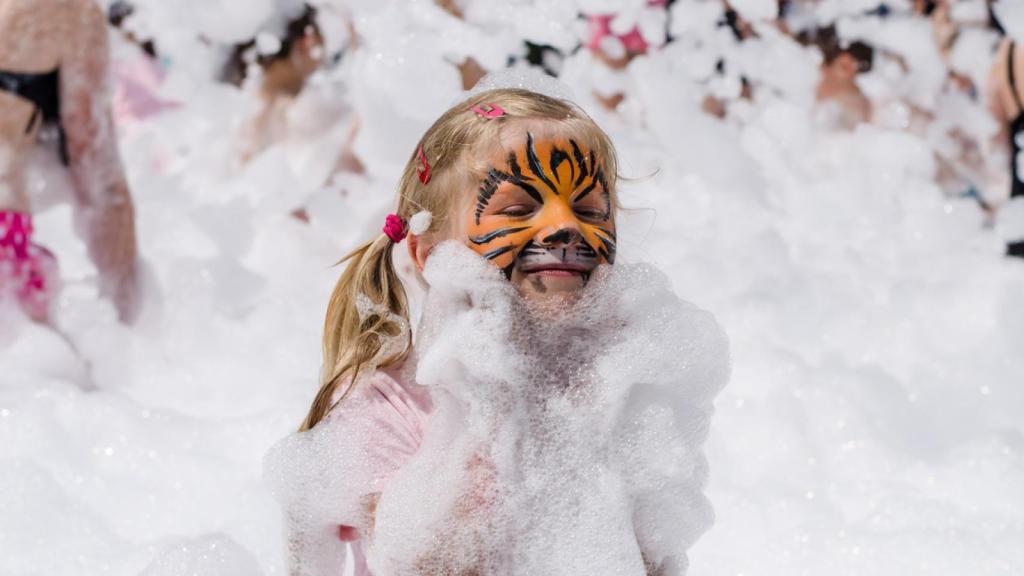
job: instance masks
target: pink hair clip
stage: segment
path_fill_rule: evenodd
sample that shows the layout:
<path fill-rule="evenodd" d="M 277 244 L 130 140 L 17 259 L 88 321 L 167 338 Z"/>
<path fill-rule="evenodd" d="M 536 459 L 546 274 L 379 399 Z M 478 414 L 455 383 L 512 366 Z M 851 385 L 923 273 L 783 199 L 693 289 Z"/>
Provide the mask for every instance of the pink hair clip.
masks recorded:
<path fill-rule="evenodd" d="M 426 159 L 422 146 L 420 146 L 418 152 L 419 159 L 422 166 L 417 169 L 420 182 L 425 185 L 429 183 L 431 176 L 431 169 Z"/>
<path fill-rule="evenodd" d="M 501 117 L 505 115 L 505 110 L 496 104 L 490 103 L 484 103 L 479 105 L 471 107 L 470 110 L 476 113 L 479 117 L 487 119 L 493 119 Z"/>
<path fill-rule="evenodd" d="M 383 228 L 383 232 L 395 244 L 402 242 L 405 238 L 408 231 L 408 227 L 406 221 L 398 215 L 393 213 L 387 215 L 385 224 Z"/>

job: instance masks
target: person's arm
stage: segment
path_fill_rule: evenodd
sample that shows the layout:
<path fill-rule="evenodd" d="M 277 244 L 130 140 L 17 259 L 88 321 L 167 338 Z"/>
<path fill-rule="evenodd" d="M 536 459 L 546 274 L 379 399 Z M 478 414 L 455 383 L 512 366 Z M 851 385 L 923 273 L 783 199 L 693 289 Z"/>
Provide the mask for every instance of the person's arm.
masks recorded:
<path fill-rule="evenodd" d="M 1007 82 L 1006 66 L 1009 46 L 1008 42 L 1003 42 L 997 51 L 988 75 L 986 86 L 986 103 L 989 111 L 1000 126 L 1002 135 L 1006 135 L 1006 127 L 1010 115 L 1006 108 L 1003 95 Z"/>
<path fill-rule="evenodd" d="M 979 142 L 984 155 L 983 170 L 984 177 L 979 180 L 979 192 L 983 200 L 983 209 L 992 217 L 996 209 L 1008 199 L 1010 188 L 1007 166 L 1010 151 L 1009 140 L 1009 122 L 1012 111 L 1008 109 L 1005 91 L 1008 85 L 1008 78 L 1006 70 L 1009 42 L 1005 40 L 1000 46 L 993 60 L 984 89 L 986 107 L 996 123 L 997 128 L 987 141 Z"/>
<path fill-rule="evenodd" d="M 138 269 L 133 205 L 119 155 L 108 83 L 109 50 L 106 23 L 101 9 L 91 0 L 77 2 L 76 13 L 67 17 L 75 23 L 60 63 L 61 84 L 60 88 L 61 122 L 66 138 L 66 147 L 75 195 L 78 225 L 86 240 L 89 253 L 99 272 L 101 294 L 112 299 L 123 322 L 133 320 L 137 310 L 137 281 Z"/>

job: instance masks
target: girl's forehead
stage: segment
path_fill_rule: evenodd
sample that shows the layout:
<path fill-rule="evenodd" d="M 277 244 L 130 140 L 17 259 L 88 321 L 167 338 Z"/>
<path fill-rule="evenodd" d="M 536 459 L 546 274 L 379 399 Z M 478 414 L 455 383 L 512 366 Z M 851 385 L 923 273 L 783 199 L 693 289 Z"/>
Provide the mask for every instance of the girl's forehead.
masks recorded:
<path fill-rule="evenodd" d="M 590 136 L 578 127 L 567 123 L 549 120 L 523 120 L 510 122 L 499 131 L 499 148 L 506 153 L 525 149 L 530 139 L 536 144 L 567 143 L 571 140 L 576 142 L 578 146 L 590 148 Z"/>
<path fill-rule="evenodd" d="M 594 136 L 579 126 L 564 122 L 548 120 L 517 120 L 503 125 L 498 134 L 498 138 L 489 146 L 482 147 L 476 159 L 477 170 L 485 175 L 490 168 L 506 168 L 511 155 L 524 159 L 527 147 L 531 144 L 538 154 L 544 153 L 555 147 L 566 150 L 571 150 L 574 144 L 583 154 L 588 155 L 593 151 L 598 162 L 603 162 L 599 149 L 593 144 Z"/>

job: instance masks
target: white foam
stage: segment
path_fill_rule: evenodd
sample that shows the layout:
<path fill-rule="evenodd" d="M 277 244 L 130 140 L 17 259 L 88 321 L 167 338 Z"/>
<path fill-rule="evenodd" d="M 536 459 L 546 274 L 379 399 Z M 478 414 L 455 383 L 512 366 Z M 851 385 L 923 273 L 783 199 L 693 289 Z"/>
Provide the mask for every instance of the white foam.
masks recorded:
<path fill-rule="evenodd" d="M 1008 35 L 1014 38 L 1016 42 L 1024 42 L 1024 6 L 1019 2 L 1015 2 L 1011 0 L 998 0 L 992 4 L 992 10 Z"/>
<path fill-rule="evenodd" d="M 837 135 L 821 131 L 799 90 L 808 66 L 775 37 L 756 44 L 780 78 L 748 102 L 733 102 L 724 122 L 699 110 L 717 59 L 725 59 L 725 87 L 736 92 L 741 53 L 727 31 L 713 27 L 722 4 L 681 0 L 672 5 L 674 43 L 632 62 L 616 81 L 627 96 L 617 116 L 594 104 L 591 91 L 610 87 L 586 49 L 565 57 L 563 76 L 578 99 L 614 137 L 625 175 L 642 177 L 624 184 L 619 234 L 621 261 L 653 260 L 682 295 L 713 311 L 728 331 L 736 366 L 729 386 L 720 394 L 707 446 L 716 525 L 690 549 L 691 574 L 1015 574 L 1024 571 L 1021 437 L 1024 269 L 1005 258 L 1001 228 L 988 229 L 974 199 L 944 196 L 932 179 L 939 139 L 880 126 Z M 62 338 L 3 319 L 0 328 L 0 574 L 140 574 L 170 547 L 221 532 L 247 551 L 266 575 L 286 573 L 285 523 L 261 476 L 264 451 L 296 429 L 317 389 L 323 311 L 339 270 L 332 265 L 350 248 L 378 235 L 403 165 L 423 131 L 462 91 L 454 64 L 471 54 L 489 68 L 500 68 L 528 37 L 571 49 L 584 35 L 576 2 L 468 2 L 461 23 L 428 2 L 321 1 L 353 21 L 361 45 L 325 74 L 324 101 L 344 104 L 340 117 L 305 108 L 301 124 L 328 129 L 358 113 L 363 123 L 355 147 L 368 172 L 342 175 L 320 188 L 318 175 L 331 173 L 336 143 L 300 138 L 241 172 L 230 163 L 233 136 L 255 96 L 213 81 L 229 46 L 204 35 L 199 23 L 206 1 L 137 0 L 131 28 L 152 34 L 171 67 L 162 93 L 183 105 L 123 132 L 121 150 L 137 208 L 142 255 L 153 272 L 142 320 L 132 329 L 118 326 L 110 304 L 97 298 L 95 274 L 66 205 L 37 204 L 38 241 L 57 252 L 65 283 L 55 320 L 78 350 L 78 358 Z M 885 94 L 935 111 L 939 125 L 989 130 L 982 102 L 926 96 L 943 74 L 928 24 L 905 26 L 896 13 L 869 41 L 903 56 L 913 69 L 886 77 Z M 50 149 L 41 150 L 50 178 L 32 181 L 33 193 L 67 202 L 66 175 Z M 255 30 L 261 4 L 233 3 L 222 38 L 235 27 Z M 664 407 L 639 411 L 654 445 L 672 436 Z M 957 68 L 978 67 L 980 38 L 967 30 L 953 57 Z M 823 9 L 863 9 L 867 2 L 823 2 Z M 438 462 L 436 482 L 443 488 L 456 472 Z M 987 150 L 983 156 L 1003 175 L 1008 161 Z M 673 471 L 672 451 L 650 467 Z M 305 204 L 309 226 L 287 214 Z M 611 488 L 594 475 L 594 490 Z"/>
<path fill-rule="evenodd" d="M 240 545 L 232 539 L 223 535 L 211 535 L 189 540 L 167 546 L 141 574 L 143 576 L 179 576 L 183 575 L 198 576 L 259 576 L 264 574 L 254 557 Z"/>

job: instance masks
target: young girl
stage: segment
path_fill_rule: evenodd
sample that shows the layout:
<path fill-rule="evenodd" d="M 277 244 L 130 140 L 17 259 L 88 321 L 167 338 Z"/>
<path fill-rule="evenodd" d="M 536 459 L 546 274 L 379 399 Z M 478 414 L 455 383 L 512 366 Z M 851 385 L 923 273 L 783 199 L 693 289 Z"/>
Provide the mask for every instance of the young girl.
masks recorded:
<path fill-rule="evenodd" d="M 676 330 L 629 329 L 630 321 L 602 310 L 636 310 L 635 318 L 663 317 L 648 295 L 668 287 L 642 270 L 629 278 L 609 274 L 616 255 L 616 156 L 608 136 L 580 109 L 561 100 L 517 88 L 484 91 L 449 109 L 422 137 L 402 174 L 397 211 L 388 216 L 382 234 L 352 252 L 331 299 L 325 324 L 323 382 L 299 434 L 280 443 L 268 456 L 267 477 L 288 512 L 292 574 L 342 574 L 345 541 L 352 544 L 357 575 L 376 574 L 614 573 L 616 561 L 639 574 L 678 574 L 686 569 L 685 555 L 677 554 L 710 524 L 710 509 L 699 493 L 704 480 L 703 457 L 688 453 L 686 465 L 662 458 L 656 467 L 687 478 L 682 482 L 649 482 L 631 476 L 653 447 L 638 439 L 655 437 L 636 428 L 636 422 L 666 422 L 664 412 L 649 406 L 630 411 L 620 397 L 643 395 L 637 390 L 585 384 L 615 380 L 620 358 L 638 360 L 661 339 L 673 358 L 682 352 L 695 367 L 704 366 Z M 429 286 L 421 325 L 414 350 L 406 293 L 392 260 L 394 247 L 402 242 Z M 724 382 L 724 372 L 703 370 L 699 396 L 675 415 L 689 416 L 685 431 L 660 437 L 682 445 L 703 442 L 711 396 Z M 720 336 L 712 320 L 672 301 L 668 314 Z M 679 365 L 657 371 L 653 363 L 638 377 L 653 387 L 668 373 L 678 380 L 697 368 Z M 618 494 L 655 494 L 654 483 L 673 498 L 672 507 Z M 608 453 L 619 454 L 620 468 L 596 463 Z M 558 318 L 578 306 L 588 311 L 572 322 Z M 693 532 L 679 532 L 659 510 L 673 509 L 674 522 Z"/>

